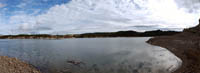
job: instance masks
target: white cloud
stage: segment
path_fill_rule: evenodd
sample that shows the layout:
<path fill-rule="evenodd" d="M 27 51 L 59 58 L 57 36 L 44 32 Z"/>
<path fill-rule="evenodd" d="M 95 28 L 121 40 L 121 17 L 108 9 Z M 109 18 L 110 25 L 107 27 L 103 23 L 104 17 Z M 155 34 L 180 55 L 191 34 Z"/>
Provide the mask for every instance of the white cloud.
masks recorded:
<path fill-rule="evenodd" d="M 17 7 L 22 8 L 23 8 L 28 4 L 26 3 L 19 3 L 21 4 L 17 5 Z"/>
<path fill-rule="evenodd" d="M 19 15 L 11 17 L 11 20 L 12 24 L 17 24 L 21 31 L 22 30 L 27 32 L 52 33 L 74 33 L 95 32 L 113 31 L 122 30 L 131 30 L 129 29 L 137 30 L 137 29 L 131 27 L 138 26 L 152 26 L 157 25 L 156 29 L 157 28 L 183 28 L 193 26 L 198 22 L 198 18 L 200 15 L 197 13 L 193 13 L 187 12 L 188 8 L 183 6 L 179 6 L 176 1 L 172 0 L 73 0 L 67 4 L 57 5 L 51 8 L 45 13 L 37 16 L 25 15 Z M 43 28 L 47 29 L 48 27 L 48 30 L 37 30 L 35 29 Z M 144 30 L 146 29 L 138 29 L 138 31 Z"/>

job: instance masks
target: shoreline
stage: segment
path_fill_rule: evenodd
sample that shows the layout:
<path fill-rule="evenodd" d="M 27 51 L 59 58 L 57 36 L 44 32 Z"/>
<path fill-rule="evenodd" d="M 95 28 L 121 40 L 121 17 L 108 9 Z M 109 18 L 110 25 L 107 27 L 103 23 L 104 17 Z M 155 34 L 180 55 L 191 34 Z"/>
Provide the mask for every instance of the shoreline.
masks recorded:
<path fill-rule="evenodd" d="M 147 43 L 154 45 L 160 46 L 165 48 L 172 52 L 173 53 L 183 61 L 183 63 L 181 67 L 177 70 L 174 72 L 172 73 L 200 73 L 200 57 L 199 59 L 200 53 L 200 37 L 193 34 L 194 33 L 185 32 L 183 33 L 172 36 L 167 36 L 155 37 L 148 40 Z M 189 35 L 191 36 L 188 36 Z"/>
<path fill-rule="evenodd" d="M 152 38 L 147 41 L 147 43 L 154 45 L 160 46 L 166 48 L 173 53 L 183 61 L 183 63 L 181 67 L 182 68 L 180 68 L 176 71 L 173 73 L 200 73 L 200 21 L 199 19 L 199 24 L 196 26 L 191 28 L 185 29 L 184 30 L 184 31 L 178 34 L 176 34 L 172 36 L 161 36 Z"/>
<path fill-rule="evenodd" d="M 75 38 L 109 38 L 114 37 L 112 38 L 117 37 L 146 37 L 161 36 L 172 35 L 180 33 L 181 32 L 171 31 L 165 31 L 159 30 L 155 30 L 153 31 L 140 32 L 132 31 L 126 31 L 110 32 L 101 32 L 91 33 L 77 34 L 73 34 L 59 35 L 43 34 L 27 34 L 11 35 L 0 35 L 0 39 L 60 39 Z"/>
<path fill-rule="evenodd" d="M 20 59 L 15 58 L 11 58 L 6 56 L 0 56 L 0 72 L 3 73 L 41 73 L 41 72 L 32 66 L 31 65 L 19 60 Z"/>

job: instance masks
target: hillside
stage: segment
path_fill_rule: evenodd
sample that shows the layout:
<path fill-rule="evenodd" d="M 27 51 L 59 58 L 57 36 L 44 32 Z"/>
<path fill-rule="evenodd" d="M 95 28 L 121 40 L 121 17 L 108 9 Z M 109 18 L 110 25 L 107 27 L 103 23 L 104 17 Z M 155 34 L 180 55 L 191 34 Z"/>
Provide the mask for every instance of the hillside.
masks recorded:
<path fill-rule="evenodd" d="M 186 29 L 181 33 L 171 36 L 161 36 L 153 38 L 147 41 L 147 42 L 151 44 L 156 45 L 167 48 L 169 50 L 177 56 L 183 60 L 183 64 L 182 67 L 175 72 L 173 73 L 200 73 L 200 19 L 199 21 L 199 25 L 198 25 L 195 27 L 190 28 Z"/>
<path fill-rule="evenodd" d="M 79 34 L 63 35 L 56 35 L 44 34 L 40 34 L 30 35 L 26 34 L 14 35 L 2 35 L 1 34 L 0 39 L 56 39 L 71 38 L 95 38 L 102 37 L 100 38 L 105 37 L 145 37 L 160 36 L 173 35 L 181 32 L 170 31 L 166 31 L 156 30 L 154 31 L 139 32 L 133 31 L 126 31 L 110 32 L 105 32 L 89 33 Z"/>

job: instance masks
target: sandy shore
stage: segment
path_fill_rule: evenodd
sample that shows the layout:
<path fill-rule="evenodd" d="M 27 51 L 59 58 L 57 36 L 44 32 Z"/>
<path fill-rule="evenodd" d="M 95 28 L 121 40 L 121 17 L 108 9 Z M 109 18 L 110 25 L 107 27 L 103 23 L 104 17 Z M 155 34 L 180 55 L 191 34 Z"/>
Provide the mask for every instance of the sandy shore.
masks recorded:
<path fill-rule="evenodd" d="M 4 56 L 0 56 L 0 73 L 40 73 L 40 71 L 36 70 L 34 67 L 19 60 L 15 58 L 11 58 Z"/>

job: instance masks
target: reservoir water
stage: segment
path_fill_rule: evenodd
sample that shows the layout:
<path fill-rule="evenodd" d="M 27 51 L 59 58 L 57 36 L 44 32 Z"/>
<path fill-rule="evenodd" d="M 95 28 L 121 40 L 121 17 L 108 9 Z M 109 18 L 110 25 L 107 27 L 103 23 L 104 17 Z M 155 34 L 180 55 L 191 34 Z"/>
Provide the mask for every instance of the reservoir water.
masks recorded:
<path fill-rule="evenodd" d="M 145 42 L 150 38 L 148 37 L 137 37 L 133 38 L 93 38 L 71 39 L 51 40 L 21 39 L 17 39 L 13 40 L 9 39 L 4 39 L 0 40 L 0 56 L 4 56 L 15 57 L 32 65 L 39 69 L 44 73 L 170 73 L 174 71 L 181 66 L 182 61 L 177 57 L 173 54 L 164 48 L 159 47 L 148 44 Z"/>

